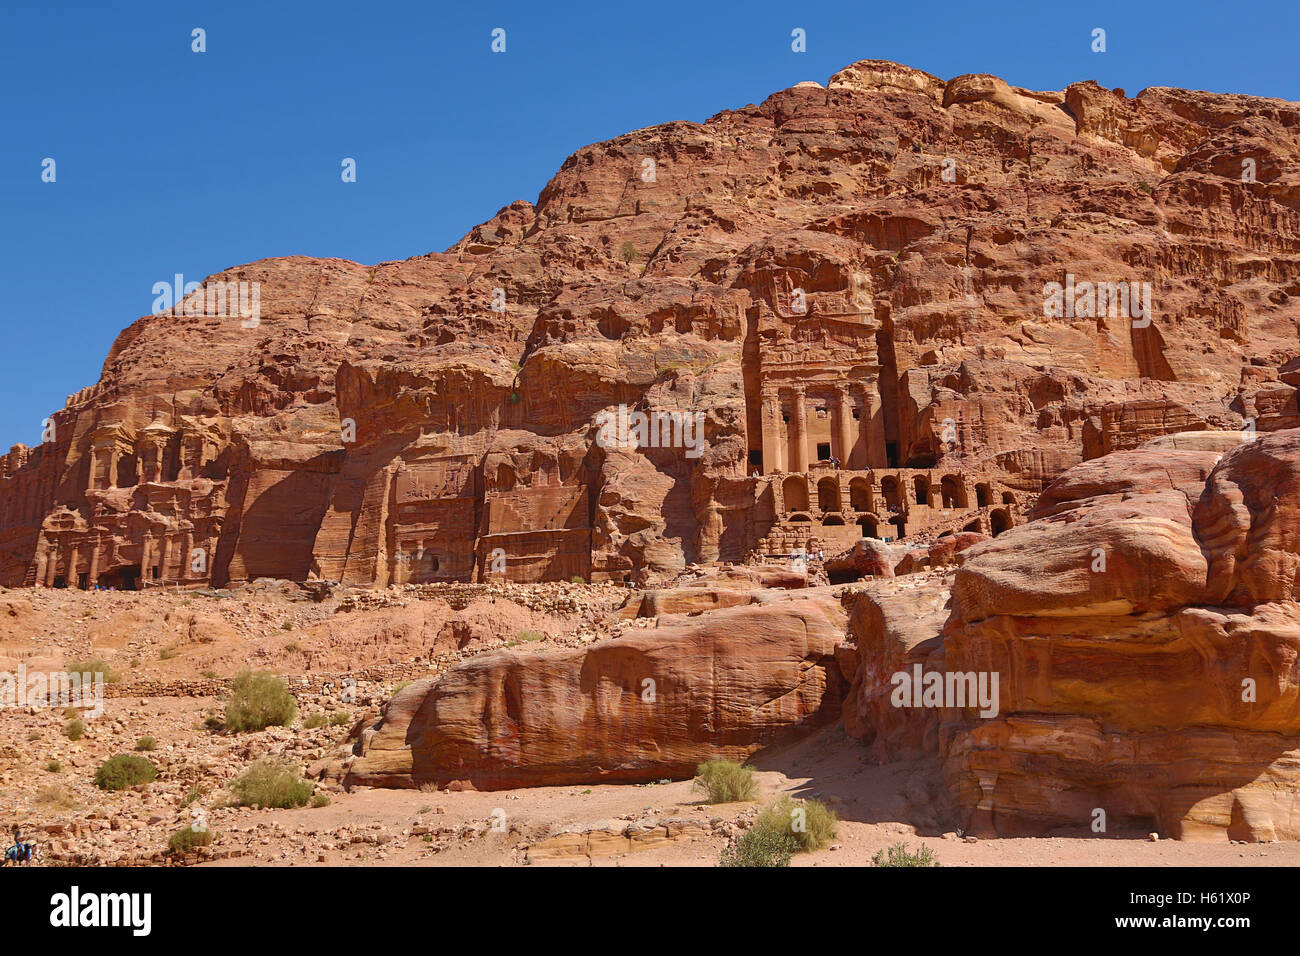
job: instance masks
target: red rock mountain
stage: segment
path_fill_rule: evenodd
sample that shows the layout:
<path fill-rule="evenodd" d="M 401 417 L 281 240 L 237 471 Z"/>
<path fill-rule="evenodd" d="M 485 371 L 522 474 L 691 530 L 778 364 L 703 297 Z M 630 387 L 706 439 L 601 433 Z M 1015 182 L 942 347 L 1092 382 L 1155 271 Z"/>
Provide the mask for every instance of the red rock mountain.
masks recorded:
<path fill-rule="evenodd" d="M 232 584 L 262 576 L 368 583 L 571 578 L 657 582 L 690 563 L 818 546 L 837 552 L 863 537 L 1006 531 L 1065 468 L 1169 433 L 1248 426 L 1264 432 L 1299 425 L 1300 104 L 1155 87 L 1132 97 L 1082 81 L 1058 93 L 1023 90 L 986 74 L 943 79 L 889 62 L 865 61 L 705 122 L 671 122 L 577 150 L 536 199 L 513 202 L 446 252 L 372 266 L 300 257 L 266 260 L 223 272 L 175 313 L 141 317 L 118 336 L 97 383 L 69 397 L 44 445 L 12 448 L 0 471 L 0 585 Z M 257 282 L 259 321 L 212 313 L 212 287 Z M 603 412 L 620 421 L 619 407 L 673 427 L 670 434 L 598 440 Z M 1232 587 L 1252 588 L 1249 564 Z"/>

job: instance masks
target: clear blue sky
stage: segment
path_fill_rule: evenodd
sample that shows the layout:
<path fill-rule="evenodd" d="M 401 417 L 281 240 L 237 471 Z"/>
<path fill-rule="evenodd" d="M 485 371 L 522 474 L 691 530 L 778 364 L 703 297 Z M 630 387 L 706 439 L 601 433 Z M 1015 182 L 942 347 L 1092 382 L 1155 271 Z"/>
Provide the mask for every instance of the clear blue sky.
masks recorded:
<path fill-rule="evenodd" d="M 567 155 L 586 144 L 660 122 L 703 119 L 807 79 L 821 80 L 859 58 L 893 59 L 947 78 L 967 72 L 991 72 L 1016 85 L 1053 90 L 1087 78 L 1134 94 L 1146 86 L 1163 85 L 1300 99 L 1300 8 L 1291 3 L 1157 2 L 746 2 L 402 2 L 197 2 L 6 0 L 0 6 L 0 321 L 5 343 L 0 392 L 0 451 L 17 441 L 39 443 L 40 423 L 69 393 L 94 382 L 116 333 L 152 308 L 152 285 L 182 272 L 189 282 L 258 258 L 294 254 L 341 257 L 371 263 L 442 250 L 509 201 L 536 195 Z M 807 30 L 807 53 L 792 53 L 789 34 L 796 26 Z M 340 182 L 342 158 L 357 159 L 357 183 Z M 206 29 L 207 53 L 191 53 L 191 29 Z M 1090 50 L 1092 28 L 1107 29 L 1107 53 Z M 507 29 L 505 54 L 489 50 L 494 27 Z M 41 183 L 43 158 L 57 161 L 57 183 Z"/>

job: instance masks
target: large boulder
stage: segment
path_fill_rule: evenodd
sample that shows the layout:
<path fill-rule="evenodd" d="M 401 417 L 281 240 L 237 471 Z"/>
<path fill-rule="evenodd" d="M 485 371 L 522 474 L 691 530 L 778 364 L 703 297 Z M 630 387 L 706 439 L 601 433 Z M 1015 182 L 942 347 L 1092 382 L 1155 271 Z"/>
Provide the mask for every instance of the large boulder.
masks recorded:
<path fill-rule="evenodd" d="M 894 566 L 895 560 L 888 545 L 876 539 L 861 538 L 851 547 L 842 553 L 826 558 L 823 564 L 823 568 L 832 583 L 858 580 L 865 577 L 892 578 L 894 574 Z"/>
<path fill-rule="evenodd" d="M 998 835 L 1039 834 L 1062 828 L 1087 834 L 1095 823 L 1191 839 L 1300 839 L 1300 666 L 1300 609 L 1296 591 L 1300 549 L 1300 430 L 1266 434 L 1222 453 L 1153 447 L 1114 454 L 1075 466 L 1044 492 L 1030 521 L 970 550 L 953 578 L 950 611 L 941 619 L 942 586 L 935 585 L 927 614 L 918 599 L 864 591 L 852 613 L 861 659 L 846 708 L 846 726 L 887 758 L 921 745 L 937 753 L 965 826 Z M 996 678 L 996 708 L 984 715 L 945 697 L 937 707 L 884 706 L 893 676 L 919 664 L 925 671 Z"/>
<path fill-rule="evenodd" d="M 790 740 L 838 717 L 845 686 L 834 657 L 843 632 L 843 611 L 829 601 L 804 599 L 756 607 L 731 608 L 704 615 L 693 623 L 629 632 L 626 636 L 577 650 L 490 653 L 470 659 L 436 680 L 413 683 L 391 698 L 377 726 L 364 729 L 346 783 L 404 787 L 432 785 L 490 789 L 597 782 L 636 782 L 692 776 L 700 762 L 713 758 L 743 760 L 764 747 Z"/>

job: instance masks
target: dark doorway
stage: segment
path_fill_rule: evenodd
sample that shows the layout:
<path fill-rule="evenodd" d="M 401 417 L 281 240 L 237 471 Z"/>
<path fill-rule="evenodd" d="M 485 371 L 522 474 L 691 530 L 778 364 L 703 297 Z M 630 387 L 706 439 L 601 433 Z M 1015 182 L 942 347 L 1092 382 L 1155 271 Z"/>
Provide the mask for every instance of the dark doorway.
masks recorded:
<path fill-rule="evenodd" d="M 823 512 L 837 512 L 841 510 L 839 488 L 834 478 L 824 478 L 817 484 L 818 506 Z"/>
<path fill-rule="evenodd" d="M 802 511 L 808 509 L 808 492 L 806 479 L 791 475 L 782 482 L 782 493 L 786 512 Z"/>
<path fill-rule="evenodd" d="M 955 476 L 945 476 L 941 482 L 941 496 L 944 509 L 965 508 L 967 503 L 964 489 L 960 481 Z"/>
<path fill-rule="evenodd" d="M 873 510 L 872 506 L 870 485 L 864 478 L 855 478 L 850 483 L 850 501 L 853 509 L 859 511 L 869 511 Z"/>
<path fill-rule="evenodd" d="M 131 565 L 113 569 L 101 575 L 98 582 L 106 589 L 127 590 L 133 591 L 137 590 L 141 571 L 140 565 Z"/>
<path fill-rule="evenodd" d="M 117 472 L 115 476 L 115 486 L 121 488 L 127 488 L 134 487 L 137 483 L 137 460 L 135 455 L 122 457 L 118 462 Z"/>
<path fill-rule="evenodd" d="M 898 510 L 901 506 L 901 498 L 899 485 L 897 479 L 891 476 L 882 479 L 881 484 L 882 495 L 884 498 L 886 506 L 891 510 Z"/>

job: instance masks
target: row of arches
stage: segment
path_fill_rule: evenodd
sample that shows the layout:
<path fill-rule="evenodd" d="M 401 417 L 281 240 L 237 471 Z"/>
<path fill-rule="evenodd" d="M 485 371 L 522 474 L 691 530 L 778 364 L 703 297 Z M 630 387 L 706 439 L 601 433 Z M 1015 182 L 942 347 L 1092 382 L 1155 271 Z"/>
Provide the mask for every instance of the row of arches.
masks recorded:
<path fill-rule="evenodd" d="M 878 537 L 879 524 L 876 518 L 871 516 L 860 516 L 854 523 L 861 529 L 862 537 Z M 824 515 L 820 523 L 822 527 L 838 527 L 847 526 L 847 522 L 840 513 Z M 792 522 L 807 523 L 811 524 L 815 523 L 811 516 L 805 513 L 797 513 L 788 518 Z M 902 518 L 896 520 L 901 522 Z"/>
<path fill-rule="evenodd" d="M 1012 520 L 1009 508 L 1001 507 L 991 510 L 988 519 L 988 533 L 995 537 L 1012 527 Z M 861 537 L 879 538 L 879 523 L 876 517 L 865 515 L 857 518 L 855 523 L 861 530 Z M 820 523 L 822 527 L 842 527 L 847 525 L 844 515 L 837 513 L 830 513 L 822 516 Z M 889 518 L 888 523 L 897 537 L 903 537 L 905 529 L 904 517 Z M 792 522 L 814 524 L 813 516 L 806 513 L 794 513 L 788 520 Z M 984 532 L 979 519 L 964 525 L 962 531 Z M 952 531 L 939 535 L 943 538 Z"/>
<path fill-rule="evenodd" d="M 919 474 L 910 481 L 911 489 L 905 487 L 907 482 L 894 476 L 884 476 L 879 484 L 885 510 L 902 511 L 904 494 L 909 494 L 917 506 L 929 506 L 933 502 L 930 478 Z M 807 511 L 810 505 L 807 481 L 802 476 L 792 475 L 782 481 L 782 494 L 786 512 Z M 941 479 L 938 490 L 940 506 L 946 510 L 970 508 L 964 483 L 956 475 L 946 475 Z M 842 492 L 837 478 L 826 476 L 816 484 L 817 506 L 822 512 L 839 512 L 843 510 Z M 873 490 L 867 478 L 857 477 L 849 481 L 849 506 L 856 511 L 875 511 Z M 993 505 L 993 492 L 988 482 L 975 485 L 976 507 L 984 508 Z M 1002 505 L 1015 505 L 1014 496 L 1009 492 L 1002 492 L 1001 500 Z"/>

